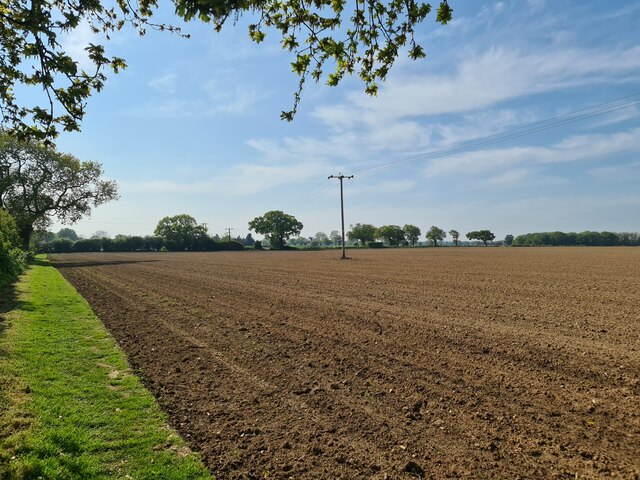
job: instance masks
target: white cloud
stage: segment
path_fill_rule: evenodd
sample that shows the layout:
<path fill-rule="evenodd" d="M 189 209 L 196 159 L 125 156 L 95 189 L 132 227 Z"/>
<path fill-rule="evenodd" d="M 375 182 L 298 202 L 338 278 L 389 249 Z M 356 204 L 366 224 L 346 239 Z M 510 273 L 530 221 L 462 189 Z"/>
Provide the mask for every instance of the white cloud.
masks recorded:
<path fill-rule="evenodd" d="M 81 21 L 77 27 L 70 31 L 61 35 L 59 40 L 63 51 L 72 58 L 77 61 L 80 69 L 85 71 L 90 74 L 94 72 L 96 67 L 85 49 L 91 43 L 97 43 L 103 41 L 100 36 L 96 34 L 92 31 L 91 26 L 85 21 Z"/>
<path fill-rule="evenodd" d="M 494 186 L 510 186 L 520 183 L 527 178 L 532 174 L 532 170 L 525 168 L 518 168 L 516 169 L 506 171 L 506 172 L 493 177 L 487 180 L 487 184 Z"/>
<path fill-rule="evenodd" d="M 171 119 L 188 117 L 194 115 L 194 103 L 183 100 L 171 98 L 169 99 L 164 99 L 148 102 L 144 105 L 131 108 L 130 113 L 135 116 L 162 118 L 171 118 Z"/>
<path fill-rule="evenodd" d="M 177 75 L 172 73 L 163 76 L 152 80 L 148 82 L 148 85 L 155 90 L 161 93 L 166 94 L 172 94 L 176 92 L 176 87 Z"/>
<path fill-rule="evenodd" d="M 538 164 L 544 164 L 593 159 L 605 157 L 609 155 L 633 152 L 640 152 L 640 127 L 628 131 L 609 134 L 579 135 L 570 137 L 554 145 L 547 147 L 532 146 L 488 149 L 469 152 L 436 159 L 431 162 L 424 171 L 427 177 L 462 174 L 466 175 L 489 172 L 522 165 L 528 166 Z"/>
<path fill-rule="evenodd" d="M 179 182 L 164 179 L 138 182 L 120 181 L 122 191 L 126 193 L 154 193 L 192 195 L 200 195 L 216 197 L 238 197 L 256 194 L 284 185 L 302 182 L 321 177 L 329 167 L 323 163 L 305 162 L 300 162 L 295 164 L 264 165 L 246 164 L 236 165 L 220 175 L 209 179 L 190 182 Z"/>
<path fill-rule="evenodd" d="M 350 93 L 343 104 L 317 107 L 313 115 L 329 126 L 349 128 L 359 124 L 373 124 L 408 117 L 470 112 L 521 96 L 553 91 L 584 85 L 594 85 L 605 81 L 620 82 L 637 79 L 640 68 L 640 45 L 626 50 L 605 50 L 565 49 L 528 53 L 501 47 L 492 48 L 480 54 L 472 53 L 463 59 L 454 73 L 446 75 L 398 75 L 391 77 L 381 88 L 378 96 L 373 102 L 359 93 Z"/>
<path fill-rule="evenodd" d="M 243 114 L 249 111 L 258 101 L 263 100 L 270 93 L 260 92 L 253 86 L 242 85 L 234 87 L 231 91 L 220 87 L 219 82 L 211 81 L 204 84 L 204 89 L 210 99 L 211 105 L 205 112 L 211 116 L 220 113 Z"/>
<path fill-rule="evenodd" d="M 129 112 L 136 116 L 163 118 L 181 118 L 195 116 L 216 116 L 222 114 L 242 115 L 250 111 L 253 106 L 264 98 L 254 87 L 238 86 L 231 91 L 214 91 L 207 85 L 198 100 L 187 100 L 180 98 L 167 96 L 150 101 L 143 105 L 134 107 Z M 174 75 L 168 75 L 151 81 L 148 84 L 160 93 L 170 94 L 175 91 L 176 79 Z"/>

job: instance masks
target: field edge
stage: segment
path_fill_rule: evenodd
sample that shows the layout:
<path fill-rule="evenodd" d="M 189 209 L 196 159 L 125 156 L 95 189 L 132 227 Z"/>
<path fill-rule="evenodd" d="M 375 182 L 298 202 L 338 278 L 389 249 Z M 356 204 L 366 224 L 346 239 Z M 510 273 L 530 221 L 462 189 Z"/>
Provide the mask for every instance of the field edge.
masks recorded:
<path fill-rule="evenodd" d="M 151 394 L 131 371 L 124 353 L 85 300 L 75 289 L 44 257 L 39 257 L 13 288 L 6 291 L 0 311 L 0 471 L 0 478 L 114 478 L 212 479 L 211 475 L 202 463 L 201 456 L 189 449 L 184 441 L 166 422 L 167 418 Z"/>

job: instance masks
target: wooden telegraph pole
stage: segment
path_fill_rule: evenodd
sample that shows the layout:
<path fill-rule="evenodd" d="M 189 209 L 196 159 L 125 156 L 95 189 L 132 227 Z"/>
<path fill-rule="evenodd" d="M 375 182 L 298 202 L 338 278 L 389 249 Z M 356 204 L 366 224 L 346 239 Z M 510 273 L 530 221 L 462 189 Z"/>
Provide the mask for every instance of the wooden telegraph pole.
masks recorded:
<path fill-rule="evenodd" d="M 340 182 L 340 189 L 341 211 L 341 215 L 342 237 L 342 259 L 346 259 L 345 246 L 345 239 L 344 216 L 344 212 L 343 189 L 343 179 L 351 179 L 355 177 L 353 175 L 349 176 L 345 176 L 340 173 L 340 174 L 336 176 L 332 175 L 327 178 L 330 179 L 338 179 Z"/>

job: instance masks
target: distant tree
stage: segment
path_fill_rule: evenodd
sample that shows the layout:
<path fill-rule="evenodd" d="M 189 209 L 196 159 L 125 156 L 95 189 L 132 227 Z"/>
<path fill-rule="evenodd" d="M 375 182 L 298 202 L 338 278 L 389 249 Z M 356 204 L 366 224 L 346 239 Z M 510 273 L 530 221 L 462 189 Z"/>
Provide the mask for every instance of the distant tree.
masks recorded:
<path fill-rule="evenodd" d="M 252 233 L 248 233 L 244 239 L 242 243 L 244 244 L 242 245 L 248 246 L 250 247 L 254 245 L 255 241 L 255 240 L 251 234 Z"/>
<path fill-rule="evenodd" d="M 466 234 L 467 238 L 471 240 L 479 240 L 483 242 L 486 247 L 487 243 L 495 239 L 495 235 L 491 231 L 487 230 L 481 230 L 479 231 L 473 231 Z"/>
<path fill-rule="evenodd" d="M 354 242 L 360 242 L 364 246 L 368 242 L 375 240 L 376 228 L 374 225 L 368 224 L 362 224 L 358 223 L 353 226 L 347 234 L 348 239 Z"/>
<path fill-rule="evenodd" d="M 299 235 L 304 225 L 293 216 L 280 211 L 269 211 L 262 216 L 254 218 L 249 224 L 249 228 L 259 234 L 264 235 L 270 239 L 271 248 L 279 249 L 284 248 L 286 240 L 292 236 Z"/>
<path fill-rule="evenodd" d="M 177 251 L 192 250 L 197 249 L 198 242 L 202 240 L 202 237 L 207 237 L 207 228 L 197 223 L 194 217 L 186 214 L 171 216 L 167 216 L 160 220 L 154 232 L 155 235 L 164 238 L 167 249 Z"/>
<path fill-rule="evenodd" d="M 100 239 L 105 238 L 111 238 L 110 234 L 108 232 L 101 230 L 97 230 L 91 237 L 92 239 L 96 238 Z"/>
<path fill-rule="evenodd" d="M 331 242 L 334 246 L 341 246 L 342 242 L 342 238 L 341 233 L 340 233 L 336 230 L 332 230 L 329 235 Z"/>
<path fill-rule="evenodd" d="M 505 236 L 504 243 L 505 245 L 510 246 L 512 245 L 514 240 L 514 236 L 510 234 L 509 234 Z"/>
<path fill-rule="evenodd" d="M 287 242 L 288 245 L 295 246 L 306 246 L 314 242 L 310 242 L 308 238 L 304 237 L 299 237 L 295 238 L 290 238 Z"/>
<path fill-rule="evenodd" d="M 103 173 L 101 165 L 95 162 L 82 162 L 71 155 L 60 153 L 54 149 L 34 142 L 21 142 L 6 134 L 0 132 L 0 207 L 8 210 L 16 221 L 25 251 L 29 247 L 31 236 L 35 228 L 46 228 L 51 222 L 51 217 L 55 217 L 63 223 L 73 223 L 90 214 L 93 207 L 118 198 L 116 182 L 101 178 Z M 0 6 L 0 18 L 2 15 L 2 6 Z"/>
<path fill-rule="evenodd" d="M 427 239 L 432 241 L 434 247 L 438 247 L 438 241 L 443 241 L 446 236 L 446 232 L 436 226 L 432 226 L 426 234 Z"/>
<path fill-rule="evenodd" d="M 457 246 L 458 246 L 459 238 L 460 235 L 458 231 L 453 229 L 449 231 L 449 233 L 453 239 L 454 245 Z"/>
<path fill-rule="evenodd" d="M 322 246 L 327 246 L 331 244 L 331 240 L 327 234 L 324 232 L 320 231 L 316 233 L 314 237 L 314 241 L 315 245 Z"/>
<path fill-rule="evenodd" d="M 417 226 L 409 224 L 405 224 L 403 228 L 406 240 L 410 245 L 414 246 L 416 245 L 421 234 L 421 230 Z"/>
<path fill-rule="evenodd" d="M 386 225 L 380 227 L 376 229 L 375 238 L 384 240 L 388 245 L 395 246 L 401 244 L 405 238 L 405 234 L 402 228 L 396 225 Z"/>
<path fill-rule="evenodd" d="M 70 228 L 63 228 L 57 232 L 56 236 L 60 239 L 67 239 L 75 242 L 75 241 L 79 240 L 79 236 L 77 235 L 76 231 Z"/>

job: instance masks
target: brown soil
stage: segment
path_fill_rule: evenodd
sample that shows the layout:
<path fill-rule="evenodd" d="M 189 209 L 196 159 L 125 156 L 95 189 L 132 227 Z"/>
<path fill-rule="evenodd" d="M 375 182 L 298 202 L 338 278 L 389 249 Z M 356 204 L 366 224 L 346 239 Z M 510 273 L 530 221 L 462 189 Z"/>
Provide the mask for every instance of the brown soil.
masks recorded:
<path fill-rule="evenodd" d="M 640 249 L 618 248 L 517 249 L 513 248 L 434 248 L 351 251 L 352 260 L 340 261 L 338 252 L 272 252 L 54 255 L 55 264 L 86 298 L 129 356 L 130 362 L 170 416 L 171 421 L 220 478 L 438 478 L 640 478 Z"/>

